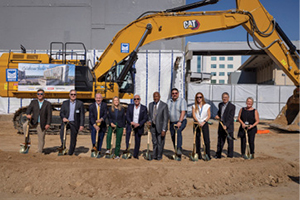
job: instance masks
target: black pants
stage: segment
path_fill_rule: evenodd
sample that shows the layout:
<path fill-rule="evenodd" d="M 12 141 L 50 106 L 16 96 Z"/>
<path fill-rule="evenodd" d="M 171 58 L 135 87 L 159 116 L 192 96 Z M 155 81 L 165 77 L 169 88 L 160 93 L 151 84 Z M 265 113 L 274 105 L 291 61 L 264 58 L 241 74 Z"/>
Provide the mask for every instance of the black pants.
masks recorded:
<path fill-rule="evenodd" d="M 199 156 L 199 158 L 202 158 L 200 150 L 201 144 L 201 133 L 202 135 L 203 134 L 204 141 L 206 154 L 210 157 L 210 143 L 209 128 L 208 123 L 205 123 L 203 127 L 201 129 L 202 129 L 202 133 L 200 132 L 200 130 L 199 126 L 196 130 L 196 152 Z"/>
<path fill-rule="evenodd" d="M 225 143 L 226 138 L 227 140 L 228 146 L 227 153 L 227 157 L 228 157 L 232 158 L 233 156 L 233 148 L 234 142 L 228 138 L 227 139 L 227 135 L 226 133 L 222 127 L 219 127 L 222 125 L 219 125 L 218 132 L 218 140 L 216 156 L 219 158 L 221 158 L 222 151 Z M 232 138 L 233 136 L 233 132 L 229 132 L 229 134 Z"/>
<path fill-rule="evenodd" d="M 68 151 L 68 155 L 73 155 L 73 153 L 74 153 L 77 141 L 78 129 L 75 124 L 74 122 L 69 122 L 69 124 L 67 126 L 67 131 L 69 128 L 71 133 L 70 136 L 70 146 Z M 64 125 L 63 123 L 61 127 L 60 134 L 61 144 L 63 144 L 64 129 Z"/>
<path fill-rule="evenodd" d="M 248 141 L 250 149 L 250 154 L 254 154 L 254 149 L 255 147 L 254 143 L 255 137 L 257 130 L 256 128 L 251 128 L 253 129 L 248 130 Z M 245 154 L 246 144 L 246 134 L 244 134 L 240 137 L 241 139 L 241 152 L 243 156 Z"/>
<path fill-rule="evenodd" d="M 133 156 L 134 158 L 138 158 L 140 146 L 141 140 L 141 136 L 143 135 L 139 135 L 136 129 L 134 129 L 134 137 L 135 143 Z M 129 142 L 131 135 L 131 128 L 133 127 L 127 126 L 126 133 L 126 150 L 127 150 L 129 146 Z M 131 141 L 131 144 L 133 144 L 133 141 Z M 131 146 L 132 148 L 132 145 Z"/>

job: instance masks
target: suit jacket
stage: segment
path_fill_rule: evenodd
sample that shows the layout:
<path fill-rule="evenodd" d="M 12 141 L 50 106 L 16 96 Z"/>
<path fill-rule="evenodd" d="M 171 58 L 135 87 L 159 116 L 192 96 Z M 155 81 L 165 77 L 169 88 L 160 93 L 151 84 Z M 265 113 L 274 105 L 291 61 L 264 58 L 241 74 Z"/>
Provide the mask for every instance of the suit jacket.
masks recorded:
<path fill-rule="evenodd" d="M 123 107 L 122 109 L 118 111 L 118 114 L 116 118 L 115 113 L 116 112 L 113 112 L 111 108 L 112 107 L 108 108 L 108 118 L 109 124 L 110 126 L 112 122 L 113 123 L 117 125 L 117 127 L 119 127 L 124 128 L 126 123 L 125 114 L 125 110 Z"/>
<path fill-rule="evenodd" d="M 77 99 L 76 100 L 74 114 L 74 120 L 76 128 L 79 129 L 79 126 L 84 126 L 85 116 L 84 107 L 83 102 Z M 66 118 L 68 119 L 70 110 L 70 100 L 67 100 L 63 102 L 60 112 L 60 115 L 61 119 Z M 62 124 L 63 126 L 63 121 Z"/>
<path fill-rule="evenodd" d="M 234 130 L 234 121 L 235 109 L 235 105 L 234 105 L 230 102 L 228 102 L 228 105 L 227 105 L 223 114 L 223 124 L 227 127 L 227 131 L 229 132 L 233 132 Z M 218 115 L 221 119 L 221 110 L 224 104 L 223 103 L 219 103 L 218 108 L 219 106 Z M 219 124 L 219 129 L 223 130 L 222 129 Z"/>
<path fill-rule="evenodd" d="M 31 124 L 36 125 L 38 122 L 38 118 L 40 115 L 40 125 L 43 132 L 44 130 L 46 125 L 51 125 L 52 115 L 52 107 L 50 102 L 46 100 L 45 99 L 40 110 L 39 105 L 39 104 L 38 100 L 32 100 L 29 106 L 26 111 L 26 113 L 27 115 L 32 114 Z"/>
<path fill-rule="evenodd" d="M 144 132 L 144 125 L 148 120 L 147 107 L 141 104 L 140 103 L 140 107 L 141 105 L 140 110 L 138 123 L 141 125 L 136 128 L 136 132 L 140 135 L 142 135 Z M 134 113 L 134 104 L 130 104 L 127 109 L 126 115 L 127 125 L 127 132 L 131 132 L 131 122 L 133 121 Z"/>
<path fill-rule="evenodd" d="M 157 109 L 157 113 L 155 121 L 156 130 L 157 130 L 160 134 L 162 130 L 168 131 L 168 116 L 169 118 L 168 112 L 168 108 L 167 104 L 161 101 L 160 101 Z M 151 102 L 149 105 L 149 121 L 151 121 L 151 123 L 153 119 L 154 103 L 155 102 Z"/>
<path fill-rule="evenodd" d="M 93 127 L 93 126 L 96 122 L 98 114 L 96 103 L 92 103 L 89 107 L 89 127 L 91 131 Z M 103 118 L 103 120 L 100 125 L 100 131 L 105 132 L 106 130 L 106 122 L 105 122 L 107 115 L 107 106 L 105 102 L 101 102 L 100 109 L 100 118 Z"/>

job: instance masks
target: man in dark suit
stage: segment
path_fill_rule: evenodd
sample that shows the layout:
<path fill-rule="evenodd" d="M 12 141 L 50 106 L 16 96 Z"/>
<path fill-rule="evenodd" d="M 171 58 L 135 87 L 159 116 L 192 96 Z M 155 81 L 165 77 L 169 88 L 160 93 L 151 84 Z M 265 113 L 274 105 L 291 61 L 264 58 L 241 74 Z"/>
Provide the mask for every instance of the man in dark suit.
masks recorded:
<path fill-rule="evenodd" d="M 218 142 L 217 147 L 216 158 L 221 158 L 221 155 L 223 147 L 225 143 L 226 138 L 227 138 L 228 148 L 227 157 L 232 158 L 233 156 L 233 151 L 234 145 L 232 140 L 226 137 L 226 133 L 225 131 L 226 129 L 228 133 L 233 139 L 234 125 L 235 105 L 232 104 L 229 100 L 229 94 L 225 91 L 222 95 L 222 100 L 223 102 L 219 104 L 219 108 L 217 116 L 214 118 L 219 120 L 224 124 L 223 128 L 220 122 L 219 124 L 218 131 Z"/>
<path fill-rule="evenodd" d="M 39 89 L 37 92 L 37 98 L 36 100 L 32 100 L 29 106 L 26 111 L 27 118 L 30 120 L 30 127 L 36 128 L 38 135 L 38 153 L 42 153 L 45 142 L 45 134 L 47 130 L 50 126 L 51 125 L 52 113 L 52 108 L 51 103 L 44 99 L 45 95 L 45 93 L 43 89 Z M 24 135 L 26 134 L 28 121 L 23 124 L 23 127 Z"/>
<path fill-rule="evenodd" d="M 160 160 L 162 159 L 162 157 L 164 146 L 165 140 L 165 136 L 168 126 L 168 105 L 160 100 L 160 93 L 158 92 L 154 92 L 153 95 L 153 99 L 154 101 L 149 104 L 149 123 L 152 136 L 153 148 L 153 159 Z"/>
<path fill-rule="evenodd" d="M 98 92 L 95 96 L 95 103 L 92 103 L 89 107 L 89 126 L 91 133 L 91 137 L 93 148 L 93 150 L 96 150 L 100 152 L 101 152 L 101 148 L 103 143 L 103 139 L 105 134 L 106 128 L 106 124 L 105 120 L 107 116 L 107 107 L 106 103 L 102 102 L 103 98 L 101 94 L 99 93 Z M 96 149 L 95 145 L 96 143 L 96 132 L 99 131 L 98 134 L 98 143 L 97 145 L 98 149 Z"/>
<path fill-rule="evenodd" d="M 82 101 L 76 99 L 77 95 L 77 93 L 75 89 L 71 89 L 69 95 L 70 99 L 63 102 L 60 112 L 60 116 L 62 120 L 60 135 L 62 145 L 63 141 L 64 123 L 69 122 L 69 124 L 66 128 L 71 130 L 70 139 L 70 145 L 68 153 L 69 155 L 73 155 L 76 146 L 78 130 L 81 131 L 84 129 L 84 119 L 85 121 L 84 106 L 82 102 Z"/>
<path fill-rule="evenodd" d="M 144 131 L 144 125 L 147 121 L 148 120 L 147 107 L 141 104 L 140 103 L 141 100 L 140 95 L 135 94 L 137 95 L 134 95 L 134 104 L 130 104 L 127 109 L 126 116 L 127 125 L 126 140 L 126 149 L 128 148 L 131 131 L 131 126 L 135 127 L 134 128 L 135 140 L 135 145 L 133 157 L 137 159 L 138 159 L 139 149 L 140 149 L 141 137 Z"/>

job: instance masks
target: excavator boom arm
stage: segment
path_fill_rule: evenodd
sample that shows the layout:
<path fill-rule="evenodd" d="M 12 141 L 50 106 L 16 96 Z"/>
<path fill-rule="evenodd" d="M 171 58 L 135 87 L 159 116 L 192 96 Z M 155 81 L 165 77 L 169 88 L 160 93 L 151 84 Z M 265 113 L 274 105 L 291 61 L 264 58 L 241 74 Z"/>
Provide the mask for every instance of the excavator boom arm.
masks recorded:
<path fill-rule="evenodd" d="M 236 0 L 237 10 L 201 12 L 169 12 L 174 10 L 170 9 L 166 11 L 148 15 L 137 19 L 129 24 L 120 31 L 115 36 L 95 65 L 93 70 L 96 78 L 100 81 L 110 69 L 113 63 L 118 63 L 125 59 L 131 52 L 136 51 L 139 47 L 157 40 L 166 39 L 170 39 L 187 36 L 216 31 L 230 29 L 242 25 L 246 30 L 274 61 L 283 70 L 296 86 L 299 85 L 299 69 L 291 54 L 299 55 L 292 49 L 288 50 L 282 39 L 288 38 L 280 32 L 278 28 L 279 26 L 275 29 L 276 24 L 272 17 L 265 9 L 258 0 Z M 142 37 L 149 24 L 152 28 L 145 39 L 140 43 Z M 128 48 L 124 51 L 121 47 Z M 181 9 L 175 8 L 175 11 Z M 215 0 L 210 3 L 215 3 Z M 289 46 L 292 47 L 290 42 Z"/>
<path fill-rule="evenodd" d="M 299 56 L 294 46 L 281 29 L 274 19 L 266 10 L 261 3 L 257 0 L 246 1 L 244 0 L 236 0 L 238 10 L 247 10 L 247 14 L 250 16 L 250 20 L 242 25 L 246 30 L 253 38 L 265 51 L 272 59 L 285 73 L 292 81 L 298 87 L 300 83 L 299 76 L 299 69 L 297 63 L 299 60 Z"/>
<path fill-rule="evenodd" d="M 118 32 L 101 56 L 93 69 L 96 77 L 99 81 L 111 67 L 114 61 L 118 63 L 127 57 L 131 52 L 135 50 L 148 25 L 152 25 L 151 31 L 143 41 L 143 42 L 140 46 L 162 39 L 170 39 L 198 34 L 202 33 L 229 29 L 243 24 L 250 20 L 248 16 L 242 13 L 234 11 L 224 11 L 220 12 L 189 12 L 167 13 L 163 12 L 150 15 L 141 18 L 134 21 Z M 126 52 L 122 52 L 122 47 L 125 43 L 128 48 Z"/>

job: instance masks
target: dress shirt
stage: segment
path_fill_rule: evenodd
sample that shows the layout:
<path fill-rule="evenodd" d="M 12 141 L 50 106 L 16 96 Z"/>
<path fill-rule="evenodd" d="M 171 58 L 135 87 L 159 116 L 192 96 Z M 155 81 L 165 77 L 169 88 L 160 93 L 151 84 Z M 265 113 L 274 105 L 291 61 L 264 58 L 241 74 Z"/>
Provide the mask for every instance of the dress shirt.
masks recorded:
<path fill-rule="evenodd" d="M 38 101 L 39 103 L 39 109 L 41 109 L 43 104 L 44 100 L 42 102 Z M 38 123 L 40 123 L 40 114 L 38 118 Z"/>
<path fill-rule="evenodd" d="M 139 121 L 139 117 L 140 109 L 141 105 L 139 105 L 136 109 L 136 105 L 134 105 L 134 110 L 133 121 L 134 123 L 138 123 Z"/>
<path fill-rule="evenodd" d="M 76 99 L 73 103 L 70 99 L 70 108 L 68 120 L 70 121 L 74 121 L 74 115 L 75 111 Z"/>

